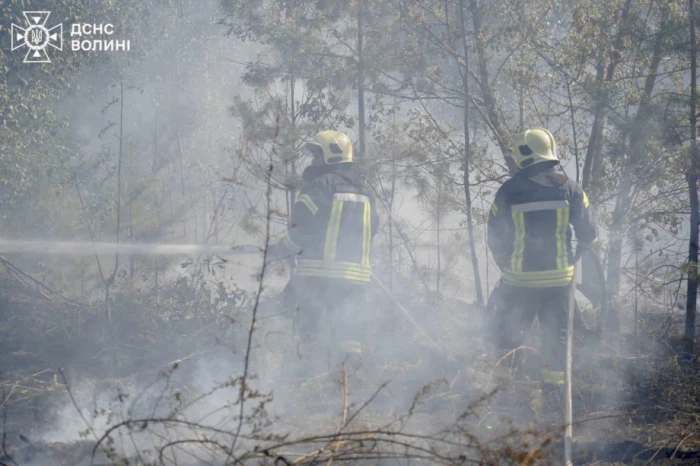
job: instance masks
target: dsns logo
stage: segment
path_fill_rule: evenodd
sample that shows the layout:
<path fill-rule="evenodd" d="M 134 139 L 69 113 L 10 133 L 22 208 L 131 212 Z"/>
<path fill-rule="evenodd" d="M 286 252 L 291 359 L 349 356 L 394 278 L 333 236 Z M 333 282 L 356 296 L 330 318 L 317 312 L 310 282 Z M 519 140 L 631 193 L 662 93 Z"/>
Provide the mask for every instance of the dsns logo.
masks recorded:
<path fill-rule="evenodd" d="M 28 27 L 25 29 L 13 23 L 11 28 L 12 42 L 12 50 L 27 46 L 28 50 L 23 63 L 49 63 L 50 61 L 46 48 L 50 46 L 62 51 L 62 36 L 63 28 L 61 23 L 47 30 L 46 24 L 51 12 L 46 11 L 28 11 L 23 13 L 27 23 Z"/>

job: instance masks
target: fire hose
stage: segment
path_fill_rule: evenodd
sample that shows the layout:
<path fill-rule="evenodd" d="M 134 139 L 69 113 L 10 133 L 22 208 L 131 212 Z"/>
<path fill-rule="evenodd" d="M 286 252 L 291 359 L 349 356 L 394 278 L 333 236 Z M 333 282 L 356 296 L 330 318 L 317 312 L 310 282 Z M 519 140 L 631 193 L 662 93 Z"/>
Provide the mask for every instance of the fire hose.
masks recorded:
<path fill-rule="evenodd" d="M 371 272 L 371 277 L 376 284 L 394 301 L 398 308 L 402 313 L 413 325 L 431 344 L 435 348 L 447 356 L 447 359 L 454 360 L 454 356 L 447 350 L 439 345 L 428 334 L 415 320 L 411 314 L 402 304 L 394 294 Z"/>
<path fill-rule="evenodd" d="M 564 458 L 566 466 L 572 466 L 573 411 L 572 396 L 572 371 L 573 349 L 574 317 L 576 284 L 576 272 L 578 268 L 578 260 L 574 265 L 574 276 L 571 281 L 569 289 L 569 296 L 567 325 L 566 348 L 565 389 L 565 412 L 564 421 L 565 425 L 564 446 Z"/>
<path fill-rule="evenodd" d="M 582 255 L 581 251 L 577 251 L 574 264 L 574 277 L 571 281 L 569 292 L 569 296 L 566 341 L 565 398 L 565 405 L 564 422 L 565 426 L 564 439 L 564 462 L 566 466 L 573 466 L 572 455 L 573 431 L 573 410 L 572 395 L 573 381 L 572 377 L 573 363 L 573 340 L 576 285 L 576 272 L 579 266 L 579 260 Z M 600 292 L 600 309 L 597 321 L 597 326 L 598 334 L 602 333 L 603 322 L 610 317 L 607 309 L 606 286 L 602 265 L 598 256 L 595 252 L 586 248 L 583 252 L 588 252 L 595 266 L 599 280 Z"/>

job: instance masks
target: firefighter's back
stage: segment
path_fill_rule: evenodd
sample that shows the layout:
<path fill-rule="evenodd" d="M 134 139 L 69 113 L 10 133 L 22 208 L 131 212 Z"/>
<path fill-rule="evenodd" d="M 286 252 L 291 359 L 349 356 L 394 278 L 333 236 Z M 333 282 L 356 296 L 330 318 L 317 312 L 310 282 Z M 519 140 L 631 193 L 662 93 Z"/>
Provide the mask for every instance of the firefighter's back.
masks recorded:
<path fill-rule="evenodd" d="M 311 196 L 318 198 L 319 211 L 316 215 L 319 223 L 313 239 L 305 244 L 306 249 L 298 258 L 297 273 L 302 276 L 309 276 L 355 282 L 369 282 L 371 270 L 370 257 L 373 230 L 376 230 L 376 215 L 374 211 L 374 202 L 366 186 L 353 165 L 345 164 L 340 166 L 334 167 L 313 180 L 310 190 Z"/>
<path fill-rule="evenodd" d="M 547 287 L 567 285 L 573 275 L 573 256 L 571 244 L 572 231 L 569 227 L 572 184 L 565 174 L 555 172 L 553 168 L 546 168 L 531 174 L 529 170 L 524 170 L 505 183 L 501 189 L 505 202 L 510 209 L 513 226 L 513 246 L 510 261 L 503 270 L 505 281 L 514 285 L 532 287 Z M 533 169 L 541 168 L 536 165 Z"/>

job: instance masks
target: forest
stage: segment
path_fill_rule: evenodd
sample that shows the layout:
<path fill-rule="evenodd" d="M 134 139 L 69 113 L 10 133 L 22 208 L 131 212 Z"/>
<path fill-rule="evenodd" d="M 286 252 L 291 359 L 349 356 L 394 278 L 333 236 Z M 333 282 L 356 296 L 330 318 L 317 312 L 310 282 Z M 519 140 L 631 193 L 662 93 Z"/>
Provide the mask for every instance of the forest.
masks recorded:
<path fill-rule="evenodd" d="M 101 465 L 483 464 L 487 465 L 700 463 L 700 382 L 696 330 L 699 195 L 697 60 L 699 7 L 692 0 L 5 0 L 0 3 L 0 421 L 0 466 Z M 599 242 L 578 268 L 571 380 L 572 422 L 565 421 L 566 393 L 514 375 L 493 348 L 489 301 L 502 276 L 487 243 L 488 220 L 497 189 L 515 173 L 507 158 L 515 136 L 532 127 L 546 127 L 555 137 L 561 170 L 584 190 L 596 215 Z M 328 349 L 299 339 L 299 317 L 286 301 L 295 261 L 273 260 L 267 252 L 292 228 L 292 208 L 305 184 L 305 145 L 324 129 L 342 131 L 352 140 L 355 167 L 375 202 L 380 224 L 372 241 L 372 269 L 366 304 L 351 310 L 365 340 L 361 355 L 322 363 L 310 356 Z M 530 363 L 540 358 L 537 322 L 518 349 Z"/>

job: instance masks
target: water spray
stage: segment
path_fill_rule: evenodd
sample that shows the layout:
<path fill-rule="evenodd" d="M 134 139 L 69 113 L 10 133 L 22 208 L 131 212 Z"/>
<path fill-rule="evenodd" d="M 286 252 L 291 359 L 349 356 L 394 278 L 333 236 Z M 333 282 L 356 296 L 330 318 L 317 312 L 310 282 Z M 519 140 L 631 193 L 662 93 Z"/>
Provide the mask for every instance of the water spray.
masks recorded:
<path fill-rule="evenodd" d="M 260 253 L 265 250 L 261 247 L 250 245 L 233 246 L 225 245 L 174 244 L 160 243 L 138 243 L 132 244 L 126 243 L 66 241 L 20 240 L 10 240 L 0 239 L 0 254 L 30 253 L 35 254 L 66 255 L 120 254 L 133 254 L 151 256 L 168 256 L 187 255 L 191 256 L 206 255 L 217 255 L 224 256 L 231 255 Z"/>
<path fill-rule="evenodd" d="M 0 239 L 0 254 L 19 254 L 80 255 L 107 254 L 133 254 L 151 256 L 170 256 L 185 255 L 189 256 L 208 255 L 217 255 L 221 256 L 263 253 L 265 248 L 252 245 L 229 246 L 225 245 L 176 244 L 158 243 L 130 243 L 71 241 L 17 240 Z M 452 355 L 438 345 L 418 323 L 387 287 L 372 274 L 373 279 L 388 295 L 413 325 L 434 347 L 447 355 L 449 359 L 453 359 Z"/>

